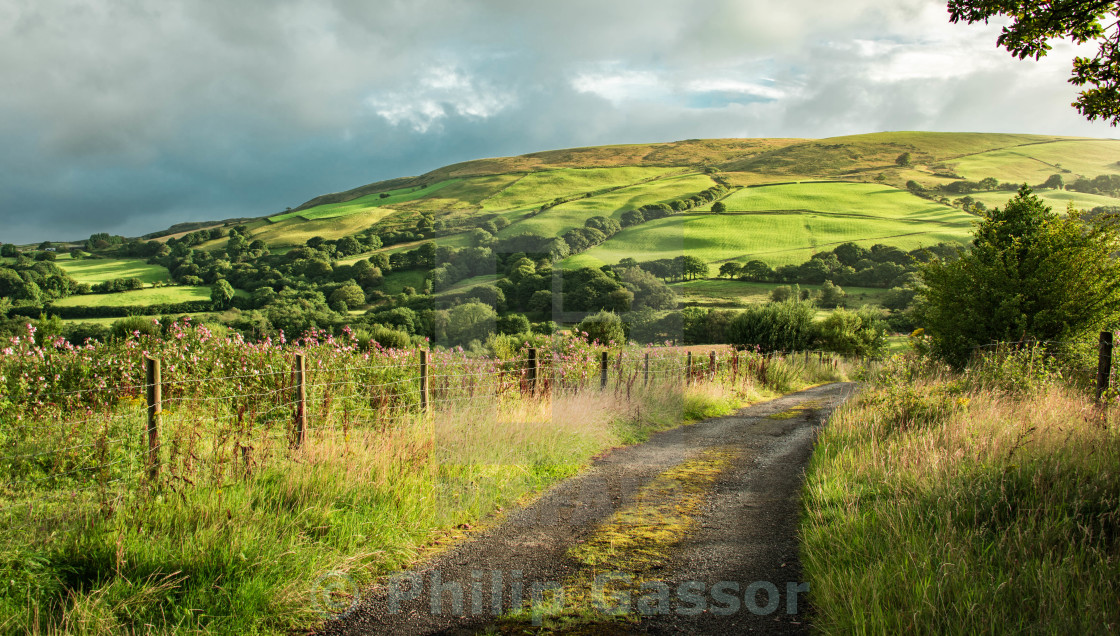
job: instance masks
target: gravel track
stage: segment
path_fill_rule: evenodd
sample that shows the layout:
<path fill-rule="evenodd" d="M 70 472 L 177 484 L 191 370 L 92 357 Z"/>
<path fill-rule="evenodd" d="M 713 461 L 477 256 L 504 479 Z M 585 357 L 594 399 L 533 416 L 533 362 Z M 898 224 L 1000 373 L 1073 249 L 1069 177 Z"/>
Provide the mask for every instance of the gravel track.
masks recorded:
<path fill-rule="evenodd" d="M 638 589 L 634 589 L 631 619 L 623 621 L 605 619 L 571 625 L 552 633 L 613 634 L 642 633 L 667 634 L 808 633 L 808 607 L 798 557 L 797 527 L 800 489 L 817 430 L 836 407 L 853 393 L 855 384 L 834 382 L 747 407 L 735 413 L 658 433 L 642 444 L 617 449 L 600 458 L 579 475 L 554 486 L 532 505 L 510 512 L 447 551 L 362 591 L 356 606 L 343 617 L 330 621 L 321 633 L 330 635 L 526 633 L 541 631 L 530 623 L 495 622 L 496 609 L 509 610 L 512 597 L 529 598 L 533 589 L 566 584 L 587 572 L 567 551 L 593 536 L 597 527 L 620 510 L 648 504 L 637 500 L 639 491 L 656 477 L 705 451 L 718 451 L 727 460 L 724 468 L 706 488 L 702 506 L 685 538 L 667 548 L 664 565 L 658 565 L 654 584 L 671 596 L 665 613 L 650 615 L 637 611 Z M 443 588 L 434 599 L 430 592 L 435 584 Z"/>

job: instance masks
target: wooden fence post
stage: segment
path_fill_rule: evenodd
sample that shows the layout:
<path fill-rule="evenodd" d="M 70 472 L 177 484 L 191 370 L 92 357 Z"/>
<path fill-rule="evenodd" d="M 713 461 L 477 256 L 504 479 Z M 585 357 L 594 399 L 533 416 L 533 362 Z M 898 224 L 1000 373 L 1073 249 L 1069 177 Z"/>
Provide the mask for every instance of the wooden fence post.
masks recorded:
<path fill-rule="evenodd" d="M 294 375 L 296 394 L 295 421 L 295 434 L 294 447 L 303 447 L 306 437 L 307 421 L 307 398 L 306 375 L 306 358 L 304 353 L 296 352 L 294 358 Z"/>
<path fill-rule="evenodd" d="M 145 356 L 146 381 L 147 421 L 148 455 L 148 478 L 154 481 L 158 478 L 160 470 L 160 463 L 159 440 L 162 412 L 161 370 L 160 359 Z"/>
<path fill-rule="evenodd" d="M 420 377 L 419 381 L 420 397 L 420 408 L 422 413 L 426 413 L 429 409 L 428 356 L 428 350 L 420 350 L 419 355 L 419 365 Z"/>
<path fill-rule="evenodd" d="M 650 353 L 646 352 L 644 358 L 644 385 L 648 386 L 649 382 L 649 367 L 650 359 L 649 354 Z"/>
<path fill-rule="evenodd" d="M 537 350 L 534 348 L 528 348 L 528 359 L 527 378 L 530 396 L 535 396 L 536 392 L 538 369 Z"/>
<path fill-rule="evenodd" d="M 1097 375 L 1097 384 L 1096 397 L 1098 402 L 1110 387 L 1110 379 L 1112 362 L 1113 336 L 1112 332 L 1106 331 L 1101 331 L 1099 338 L 1099 349 Z"/>
<path fill-rule="evenodd" d="M 716 373 L 716 351 L 712 350 L 709 357 L 710 362 L 709 367 L 709 372 L 710 380 L 714 380 Z"/>
<path fill-rule="evenodd" d="M 692 371 L 692 352 L 688 350 L 687 354 L 686 365 L 686 386 L 691 383 Z"/>
<path fill-rule="evenodd" d="M 608 351 L 603 351 L 601 355 L 601 383 L 600 388 L 605 389 L 607 384 L 608 368 Z"/>

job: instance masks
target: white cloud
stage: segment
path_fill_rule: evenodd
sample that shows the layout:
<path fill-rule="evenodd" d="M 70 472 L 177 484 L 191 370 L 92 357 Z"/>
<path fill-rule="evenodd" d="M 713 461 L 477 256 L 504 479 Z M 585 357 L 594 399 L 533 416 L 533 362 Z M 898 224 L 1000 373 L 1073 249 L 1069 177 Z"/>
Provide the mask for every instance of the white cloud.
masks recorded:
<path fill-rule="evenodd" d="M 453 67 L 437 67 L 428 71 L 415 87 L 407 90 L 385 92 L 369 97 L 366 101 L 376 114 L 395 126 L 406 125 L 418 133 L 427 133 L 452 114 L 469 119 L 488 119 L 517 103 L 513 92 L 500 90 Z"/>
<path fill-rule="evenodd" d="M 663 98 L 669 91 L 666 83 L 658 74 L 651 71 L 621 71 L 617 72 L 579 73 L 571 81 L 571 85 L 577 92 L 595 94 L 617 105 L 623 102 Z"/>
<path fill-rule="evenodd" d="M 761 79 L 765 84 L 726 77 L 716 77 L 692 80 L 683 85 L 686 91 L 699 93 L 710 92 L 735 93 L 776 100 L 789 96 L 789 91 L 773 86 L 773 80 Z"/>

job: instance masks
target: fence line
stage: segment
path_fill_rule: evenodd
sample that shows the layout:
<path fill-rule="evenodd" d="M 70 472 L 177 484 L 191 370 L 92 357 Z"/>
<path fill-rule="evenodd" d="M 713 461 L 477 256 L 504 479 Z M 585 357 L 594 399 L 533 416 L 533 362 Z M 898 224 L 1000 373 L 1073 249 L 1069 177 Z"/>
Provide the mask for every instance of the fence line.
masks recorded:
<path fill-rule="evenodd" d="M 503 360 L 421 351 L 407 358 L 392 353 L 392 362 L 378 360 L 371 364 L 323 365 L 302 348 L 289 355 L 290 369 L 276 371 L 276 359 L 261 359 L 262 373 L 190 378 L 190 365 L 170 370 L 157 355 L 137 351 L 143 381 L 30 396 L 19 420 L 0 423 L 0 500 L 14 504 L 30 488 L 48 485 L 76 495 L 87 492 L 105 499 L 123 494 L 116 487 L 152 488 L 170 484 L 194 485 L 192 478 L 208 473 L 219 479 L 258 469 L 274 458 L 297 452 L 320 437 L 359 429 L 373 434 L 394 427 L 397 422 L 487 400 L 540 399 L 587 391 L 624 391 L 628 400 L 634 384 L 682 387 L 705 381 L 765 381 L 770 357 L 753 352 L 730 351 L 693 357 L 692 351 L 655 349 L 587 352 L 573 355 L 527 347 L 517 359 Z M 123 399 L 104 399 L 127 391 Z"/>

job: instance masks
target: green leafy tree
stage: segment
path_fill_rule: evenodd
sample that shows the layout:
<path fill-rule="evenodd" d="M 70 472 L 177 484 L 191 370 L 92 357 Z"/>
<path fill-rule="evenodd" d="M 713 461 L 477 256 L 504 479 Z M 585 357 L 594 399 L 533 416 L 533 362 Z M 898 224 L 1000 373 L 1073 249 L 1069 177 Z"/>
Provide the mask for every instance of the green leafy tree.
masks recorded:
<path fill-rule="evenodd" d="M 707 264 L 699 257 L 688 255 L 681 257 L 681 274 L 688 277 L 690 280 L 697 277 L 706 278 L 709 272 Z"/>
<path fill-rule="evenodd" d="M 818 305 L 824 308 L 834 308 L 843 306 L 847 299 L 847 294 L 841 287 L 833 283 L 827 279 L 822 285 L 817 299 Z"/>
<path fill-rule="evenodd" d="M 1061 343 L 1090 342 L 1100 330 L 1115 328 L 1120 322 L 1120 262 L 1113 256 L 1120 248 L 1117 229 L 1110 225 L 1088 225 L 1081 222 L 1078 212 L 1072 210 L 1067 217 L 1059 217 L 1024 185 L 1006 206 L 988 211 L 976 228 L 971 249 L 952 262 L 933 260 L 922 270 L 925 286 L 918 298 L 916 316 L 931 338 L 931 352 L 954 365 L 962 367 L 975 348 L 995 342 L 1035 341 Z"/>
<path fill-rule="evenodd" d="M 912 162 L 911 154 L 908 152 L 904 152 L 897 157 L 895 161 L 896 165 L 903 167 L 907 167 L 911 166 Z"/>
<path fill-rule="evenodd" d="M 811 347 L 817 335 L 813 320 L 817 309 L 810 303 L 793 300 L 783 302 L 774 302 L 752 306 L 732 318 L 726 328 L 727 342 L 737 347 L 758 347 L 766 351 L 784 350 L 791 351 L 804 350 Z"/>
<path fill-rule="evenodd" d="M 833 312 L 818 325 L 818 336 L 823 347 L 846 356 L 866 356 L 877 357 L 885 351 L 887 324 L 870 308 L 863 308 L 856 312 L 840 309 Z"/>
<path fill-rule="evenodd" d="M 356 309 L 365 304 L 365 294 L 363 289 L 355 283 L 351 282 L 341 286 L 333 291 L 329 297 L 329 302 L 331 307 L 339 311 L 345 311 L 348 309 Z"/>
<path fill-rule="evenodd" d="M 1041 186 L 1042 188 L 1055 189 L 1063 189 L 1065 184 L 1061 174 L 1051 174 L 1048 178 Z"/>
<path fill-rule="evenodd" d="M 210 298 L 215 307 L 219 309 L 225 309 L 229 307 L 235 295 L 235 291 L 228 281 L 224 279 L 219 279 L 211 285 L 211 291 Z"/>
<path fill-rule="evenodd" d="M 1035 0 L 949 0 L 948 5 L 951 22 L 986 23 L 993 18 L 1007 18 L 1011 23 L 1003 27 L 996 43 L 1021 60 L 1030 57 L 1038 60 L 1052 49 L 1049 40 L 1068 39 L 1077 44 L 1092 42 L 1099 44 L 1095 57 L 1075 57 L 1070 83 L 1085 88 L 1073 104 L 1080 113 L 1091 121 L 1101 119 L 1115 126 L 1120 119 L 1120 5 L 1110 0 L 1065 0 L 1046 2 Z"/>
<path fill-rule="evenodd" d="M 721 265 L 719 269 L 719 276 L 722 277 L 734 278 L 739 274 L 743 267 L 739 263 L 733 262 L 728 262 Z"/>
<path fill-rule="evenodd" d="M 575 332 L 583 336 L 590 343 L 597 341 L 601 344 L 613 343 L 618 344 L 624 343 L 626 338 L 622 320 L 618 315 L 612 312 L 601 311 L 595 314 L 588 316 L 575 327 Z"/>
<path fill-rule="evenodd" d="M 487 335 L 494 331 L 495 322 L 497 317 L 496 312 L 490 306 L 476 302 L 472 302 L 459 305 L 449 310 L 446 331 L 447 342 L 441 344 L 466 346 L 473 340 L 484 341 Z"/>
<path fill-rule="evenodd" d="M 712 212 L 718 214 L 722 214 L 726 212 L 726 207 L 725 203 L 721 201 L 716 201 L 718 202 L 714 203 L 711 209 Z"/>
<path fill-rule="evenodd" d="M 508 335 L 524 334 L 530 332 L 530 323 L 525 315 L 513 313 L 497 318 L 495 323 L 495 327 L 498 333 Z"/>

